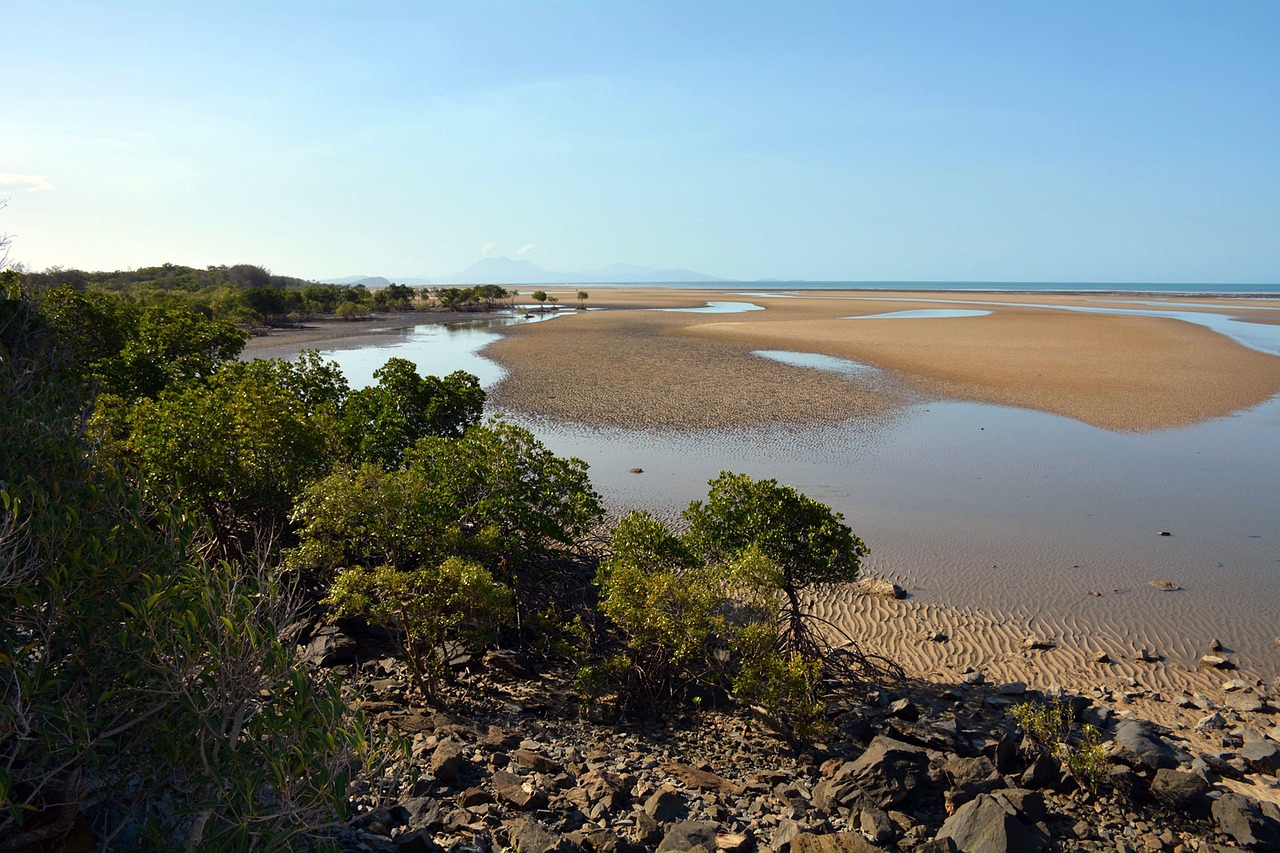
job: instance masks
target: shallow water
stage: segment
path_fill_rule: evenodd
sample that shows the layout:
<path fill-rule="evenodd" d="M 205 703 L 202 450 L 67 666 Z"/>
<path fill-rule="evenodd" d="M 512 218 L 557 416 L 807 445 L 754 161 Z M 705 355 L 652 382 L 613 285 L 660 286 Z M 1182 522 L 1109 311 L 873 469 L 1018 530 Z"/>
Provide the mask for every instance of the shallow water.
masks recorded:
<path fill-rule="evenodd" d="M 763 306 L 756 305 L 748 302 L 726 301 L 708 301 L 706 306 L 690 308 L 659 308 L 650 310 L 685 313 L 727 314 L 764 310 Z"/>
<path fill-rule="evenodd" d="M 782 350 L 756 350 L 750 354 L 792 366 L 809 368 L 845 376 L 855 377 L 875 375 L 881 373 L 880 368 L 850 359 L 814 353 Z"/>
<path fill-rule="evenodd" d="M 1248 411 L 1187 428 L 1140 434 L 1113 433 L 1054 415 L 974 403 L 936 402 L 912 406 L 876 419 L 827 426 L 683 432 L 597 429 L 515 414 L 557 454 L 578 456 L 590 464 L 592 480 L 614 510 L 646 508 L 670 519 L 706 492 L 706 481 L 727 469 L 785 482 L 837 509 L 873 550 L 866 571 L 894 578 L 923 603 L 984 610 L 1047 633 L 1157 649 L 1179 665 L 1192 666 L 1212 638 L 1220 638 L 1242 665 L 1266 673 L 1280 673 L 1277 614 L 1280 605 L 1280 397 Z M 495 327 L 529 319 L 497 318 L 388 333 L 386 343 L 327 351 L 356 387 L 372 382 L 372 372 L 392 356 L 408 358 L 426 373 L 468 369 L 489 388 L 503 377 L 501 369 L 478 352 L 498 337 Z M 809 353 L 758 351 L 758 356 L 849 375 L 851 381 L 878 381 L 863 364 Z M 1159 593 L 1148 582 L 1173 579 L 1184 591 Z"/>

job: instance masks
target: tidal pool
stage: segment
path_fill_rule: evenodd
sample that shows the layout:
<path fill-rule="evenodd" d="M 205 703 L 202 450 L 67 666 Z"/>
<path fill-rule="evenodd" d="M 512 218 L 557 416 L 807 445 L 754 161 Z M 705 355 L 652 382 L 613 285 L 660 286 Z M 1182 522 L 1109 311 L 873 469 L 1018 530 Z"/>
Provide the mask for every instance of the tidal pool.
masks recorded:
<path fill-rule="evenodd" d="M 990 315 L 993 311 L 987 310 L 959 309 L 915 309 L 865 315 L 858 315 L 842 318 L 859 320 L 866 319 L 909 319 L 932 318 L 960 318 Z"/>
<path fill-rule="evenodd" d="M 725 314 L 764 310 L 763 306 L 747 302 L 727 301 L 709 301 L 705 306 L 693 308 L 661 308 L 653 310 L 672 312 L 689 313 Z"/>

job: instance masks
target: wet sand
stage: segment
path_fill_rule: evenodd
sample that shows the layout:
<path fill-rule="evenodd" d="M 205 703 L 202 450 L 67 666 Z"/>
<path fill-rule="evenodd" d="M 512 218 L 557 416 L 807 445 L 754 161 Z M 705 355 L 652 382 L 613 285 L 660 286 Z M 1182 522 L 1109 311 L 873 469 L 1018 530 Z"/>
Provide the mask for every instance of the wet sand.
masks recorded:
<path fill-rule="evenodd" d="M 485 352 L 513 373 L 494 393 L 498 405 L 601 426 L 739 427 L 782 421 L 831 421 L 882 410 L 917 395 L 1007 405 L 1053 413 L 1111 430 L 1144 431 L 1192 424 L 1247 408 L 1280 393 L 1280 358 L 1248 349 L 1208 329 L 1174 319 L 1081 313 L 1039 307 L 974 305 L 992 313 L 986 316 L 938 319 L 845 319 L 906 309 L 955 307 L 954 302 L 1027 302 L 1068 306 L 1098 306 L 1096 295 L 1004 294 L 929 293 L 808 292 L 800 297 L 735 296 L 728 292 L 616 288 L 593 292 L 589 305 L 627 308 L 693 306 L 716 300 L 746 300 L 768 310 L 723 314 L 631 310 L 582 312 L 536 328 L 517 329 Z M 760 349 L 805 351 L 854 360 L 886 370 L 899 387 L 833 380 L 814 371 L 773 366 L 750 353 Z M 1280 308 L 1239 311 L 1268 301 L 1194 298 L 1196 306 L 1221 303 L 1223 312 L 1253 322 L 1276 323 Z M 1106 304 L 1128 303 L 1142 309 L 1141 300 L 1107 297 Z"/>
<path fill-rule="evenodd" d="M 1154 299 L 1170 310 L 1219 313 L 1262 325 L 1280 322 L 1280 300 L 1027 293 L 807 292 L 789 296 L 718 290 L 591 287 L 587 312 L 566 310 L 552 322 L 512 327 L 483 353 L 506 367 L 507 377 L 490 391 L 491 406 L 534 428 L 555 452 L 587 458 L 594 481 L 616 511 L 645 507 L 672 519 L 721 467 L 781 479 L 836 507 L 873 548 L 863 574 L 893 578 L 912 594 L 905 602 L 870 599 L 839 589 L 814 605 L 870 650 L 899 660 L 911 674 L 948 683 L 972 666 L 991 680 L 1108 688 L 1146 716 L 1177 723 L 1178 708 L 1148 698 L 1184 690 L 1215 692 L 1234 674 L 1280 689 L 1280 653 L 1273 616 L 1280 556 L 1272 540 L 1280 506 L 1274 402 L 1239 419 L 1222 416 L 1257 406 L 1280 392 L 1280 358 L 1251 350 L 1209 330 L 1173 319 L 1080 313 L 1021 305 L 977 305 L 991 315 L 945 319 L 842 319 L 850 316 L 986 302 L 1145 308 Z M 304 345 L 340 349 L 377 342 L 388 326 L 348 327 L 326 346 L 324 329 L 254 340 L 249 353 L 287 355 Z M 751 354 L 758 349 L 802 350 L 855 360 L 880 369 L 854 379 L 781 364 Z M 1242 670 L 1229 674 L 1199 670 L 1195 662 L 1220 638 Z M 664 312 L 642 309 L 703 306 L 710 301 L 751 302 L 767 310 L 727 314 Z M 1056 648 L 1032 652 L 1021 645 L 1031 635 L 1052 639 Z M 1169 577 L 1187 589 L 1165 594 L 1148 584 Z M 425 315 L 431 321 L 465 319 L 450 315 Z M 937 630 L 947 641 L 922 639 Z"/>

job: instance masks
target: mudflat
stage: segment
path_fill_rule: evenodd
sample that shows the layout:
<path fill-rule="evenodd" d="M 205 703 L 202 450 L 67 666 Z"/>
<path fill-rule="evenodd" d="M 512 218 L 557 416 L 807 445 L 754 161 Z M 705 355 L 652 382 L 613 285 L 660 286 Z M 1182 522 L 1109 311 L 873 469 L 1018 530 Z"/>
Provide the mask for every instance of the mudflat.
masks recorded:
<path fill-rule="evenodd" d="M 879 412 L 923 395 L 1020 407 L 1058 414 L 1110 430 L 1143 431 L 1193 424 L 1256 405 L 1280 392 L 1280 357 L 1252 350 L 1210 329 L 1173 318 L 1078 312 L 1072 308 L 1146 309 L 1149 298 L 1085 294 L 926 292 L 806 291 L 785 295 L 629 287 L 592 289 L 589 305 L 612 310 L 573 312 L 552 322 L 512 330 L 485 352 L 510 372 L 493 394 L 496 405 L 598 426 L 700 428 L 761 426 L 776 422 L 832 422 Z M 1162 297 L 1162 302 L 1187 304 L 1170 310 L 1219 314 L 1261 324 L 1280 322 L 1280 301 L 1203 297 Z M 820 353 L 880 368 L 886 376 L 871 374 L 857 381 L 769 361 L 751 353 L 764 349 Z M 877 318 L 870 315 L 925 309 L 952 309 L 966 306 L 991 313 L 966 317 Z M 691 308 L 731 300 L 749 302 L 766 310 L 708 313 L 651 310 L 658 308 Z"/>

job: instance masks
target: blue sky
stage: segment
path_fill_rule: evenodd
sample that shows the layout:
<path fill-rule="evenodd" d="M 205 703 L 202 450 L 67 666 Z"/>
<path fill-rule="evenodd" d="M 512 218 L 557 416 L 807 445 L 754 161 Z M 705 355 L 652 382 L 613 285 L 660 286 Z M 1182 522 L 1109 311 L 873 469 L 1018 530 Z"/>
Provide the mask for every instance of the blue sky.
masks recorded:
<path fill-rule="evenodd" d="M 249 262 L 301 277 L 447 275 L 489 254 L 523 258 L 565 272 L 624 262 L 746 279 L 1206 282 L 1275 283 L 1280 273 L 1280 2 L 749 2 L 217 2 L 89 2 L 0 0 L 0 199 L 0 230 L 13 236 L 12 258 L 31 267 L 129 268 L 167 261 L 195 265 Z"/>

